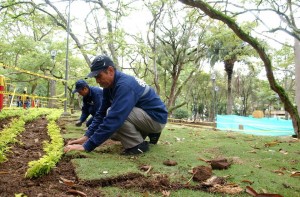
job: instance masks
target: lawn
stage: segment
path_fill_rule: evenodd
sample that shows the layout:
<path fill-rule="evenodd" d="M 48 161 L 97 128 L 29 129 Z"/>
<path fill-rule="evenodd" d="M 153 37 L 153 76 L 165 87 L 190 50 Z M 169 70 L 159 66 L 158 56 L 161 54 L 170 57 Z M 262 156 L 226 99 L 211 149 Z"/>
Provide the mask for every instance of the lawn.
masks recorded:
<path fill-rule="evenodd" d="M 176 125 L 169 123 L 163 131 L 159 143 L 150 147 L 150 151 L 145 154 L 136 157 L 122 156 L 119 154 L 122 150 L 121 145 L 117 143 L 101 146 L 91 153 L 69 153 L 66 155 L 74 155 L 72 162 L 76 168 L 76 173 L 79 179 L 83 181 L 89 181 L 102 182 L 99 186 L 101 193 L 107 196 L 206 196 L 251 196 L 245 192 L 246 186 L 250 186 L 259 193 L 266 193 L 279 194 L 286 197 L 295 197 L 300 196 L 299 176 L 295 176 L 300 170 L 300 159 L 299 140 L 288 137 L 268 137 L 256 136 L 234 132 L 217 131 L 192 127 Z M 186 189 L 166 188 L 160 191 L 148 189 L 145 186 L 142 191 L 138 186 L 134 187 L 120 187 L 116 182 L 125 180 L 128 174 L 140 174 L 148 179 L 153 179 L 158 176 L 166 176 L 171 183 L 178 183 L 184 185 L 197 186 L 198 182 L 193 181 L 192 168 L 199 166 L 210 166 L 209 161 L 218 158 L 226 158 L 231 164 L 230 168 L 223 170 L 213 170 L 213 175 L 225 178 L 227 183 L 234 185 L 243 189 L 243 192 L 233 195 L 221 193 L 211 193 L 192 189 L 187 187 Z M 79 128 L 73 126 L 74 121 L 70 121 L 66 126 L 66 131 L 64 135 L 66 139 L 79 137 L 84 133 L 83 127 Z M 168 160 L 176 161 L 178 165 L 172 166 L 167 166 L 162 163 Z M 147 166 L 148 171 L 141 170 L 141 166 Z"/>

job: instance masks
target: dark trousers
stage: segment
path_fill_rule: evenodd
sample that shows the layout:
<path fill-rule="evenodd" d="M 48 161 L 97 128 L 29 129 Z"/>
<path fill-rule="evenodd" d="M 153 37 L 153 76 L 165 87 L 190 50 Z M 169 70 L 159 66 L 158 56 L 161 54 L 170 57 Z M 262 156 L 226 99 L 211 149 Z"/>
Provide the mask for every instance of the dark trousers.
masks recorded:
<path fill-rule="evenodd" d="M 91 124 L 93 120 L 93 115 L 86 123 L 86 127 L 89 127 Z"/>

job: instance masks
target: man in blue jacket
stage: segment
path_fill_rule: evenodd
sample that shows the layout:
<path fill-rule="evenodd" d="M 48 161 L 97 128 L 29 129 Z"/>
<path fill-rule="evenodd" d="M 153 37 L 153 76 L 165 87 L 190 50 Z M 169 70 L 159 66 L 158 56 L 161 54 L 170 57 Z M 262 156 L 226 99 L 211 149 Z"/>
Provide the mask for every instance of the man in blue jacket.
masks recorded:
<path fill-rule="evenodd" d="M 93 61 L 90 68 L 92 72 L 86 77 L 94 77 L 96 81 L 103 89 L 103 98 L 101 108 L 96 114 L 92 123 L 89 127 L 84 136 L 78 139 L 68 142 L 67 146 L 65 146 L 64 151 L 67 152 L 74 150 L 80 150 L 91 151 L 104 142 L 109 138 L 120 141 L 125 150 L 121 153 L 127 155 L 131 155 L 143 153 L 149 150 L 148 142 L 144 141 L 148 136 L 150 140 L 150 143 L 155 144 L 157 143 L 161 133 L 167 122 L 168 113 L 165 105 L 152 88 L 143 81 L 139 79 L 116 70 L 115 65 L 109 57 L 105 56 L 97 56 Z"/>
<path fill-rule="evenodd" d="M 76 92 L 83 97 L 83 104 L 81 112 L 81 115 L 79 119 L 76 123 L 75 125 L 79 127 L 81 126 L 83 122 L 85 122 L 89 115 L 91 115 L 91 117 L 86 123 L 86 127 L 89 127 L 92 122 L 94 117 L 96 113 L 100 108 L 102 101 L 103 91 L 101 88 L 97 87 L 89 86 L 86 81 L 82 80 L 78 80 L 75 85 L 75 90 L 71 93 L 76 93 Z"/>

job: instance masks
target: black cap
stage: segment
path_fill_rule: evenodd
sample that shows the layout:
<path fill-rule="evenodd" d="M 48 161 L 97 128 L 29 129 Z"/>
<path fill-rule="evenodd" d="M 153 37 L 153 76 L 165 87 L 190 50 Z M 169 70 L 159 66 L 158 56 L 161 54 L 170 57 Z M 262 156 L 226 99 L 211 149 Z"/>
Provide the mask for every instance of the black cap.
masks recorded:
<path fill-rule="evenodd" d="M 81 79 L 82 80 L 78 80 L 75 85 L 75 90 L 72 91 L 73 94 L 77 92 L 83 88 L 85 87 L 89 87 L 88 86 L 87 82 Z"/>
<path fill-rule="evenodd" d="M 112 60 L 108 57 L 104 55 L 100 55 L 96 57 L 95 58 L 91 64 L 90 68 L 91 72 L 86 76 L 89 77 L 94 77 L 98 75 L 101 70 L 104 70 L 110 66 L 114 66 L 114 64 Z"/>

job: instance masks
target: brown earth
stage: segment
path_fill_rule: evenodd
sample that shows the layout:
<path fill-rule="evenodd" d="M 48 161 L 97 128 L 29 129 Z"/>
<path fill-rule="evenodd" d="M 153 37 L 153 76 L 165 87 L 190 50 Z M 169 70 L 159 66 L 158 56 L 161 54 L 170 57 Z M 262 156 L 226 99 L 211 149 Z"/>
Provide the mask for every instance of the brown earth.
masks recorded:
<path fill-rule="evenodd" d="M 33 196 L 44 197 L 52 197 L 57 196 L 61 197 L 74 196 L 87 196 L 91 197 L 104 196 L 101 192 L 101 187 L 112 186 L 128 189 L 130 188 L 140 192 L 162 192 L 162 194 L 166 196 L 165 192 L 184 188 L 187 189 L 209 191 L 209 186 L 204 186 L 200 184 L 196 186 L 192 186 L 188 183 L 171 183 L 167 175 L 159 175 L 151 176 L 152 171 L 148 172 L 147 176 L 143 176 L 145 170 L 141 169 L 141 174 L 127 174 L 122 176 L 109 179 L 105 179 L 89 181 L 80 181 L 75 174 L 74 167 L 71 162 L 71 158 L 64 156 L 54 169 L 52 169 L 50 173 L 39 178 L 31 179 L 26 179 L 24 176 L 28 166 L 28 162 L 34 160 L 38 160 L 44 153 L 42 149 L 42 142 L 49 139 L 47 132 L 47 120 L 44 118 L 40 118 L 25 125 L 25 131 L 17 138 L 19 142 L 12 145 L 11 149 L 6 153 L 7 157 L 7 161 L 0 164 L 0 197 L 10 197 L 21 193 L 26 195 L 29 197 Z M 0 128 L 4 128 L 3 124 L 8 125 L 9 120 L 1 120 L 0 124 Z M 101 146 L 111 145 L 112 141 L 108 141 Z M 64 124 L 61 120 L 60 125 L 63 131 L 65 122 Z"/>
<path fill-rule="evenodd" d="M 49 196 L 50 197 L 58 196 L 62 197 L 67 196 L 75 196 L 67 193 L 72 191 L 71 189 L 80 191 L 84 193 L 88 196 L 101 196 L 101 192 L 95 188 L 90 188 L 87 186 L 77 185 L 70 187 L 59 180 L 62 178 L 77 181 L 76 177 L 72 164 L 71 166 L 70 158 L 64 157 L 52 171 L 47 175 L 34 179 L 26 179 L 24 176 L 28 166 L 28 162 L 34 160 L 38 160 L 44 153 L 42 149 L 42 142 L 49 139 L 47 132 L 47 121 L 45 118 L 41 118 L 25 125 L 25 131 L 17 138 L 20 143 L 15 143 L 7 154 L 7 161 L 0 164 L 0 197 L 10 197 L 16 194 L 23 193 L 29 197 L 34 196 L 44 197 Z M 7 125 L 7 121 L 4 121 Z"/>
<path fill-rule="evenodd" d="M 2 119 L 0 120 L 1 124 L 0 122 L 0 133 L 1 131 L 1 130 L 8 126 L 10 124 L 12 117 L 4 119 Z"/>

